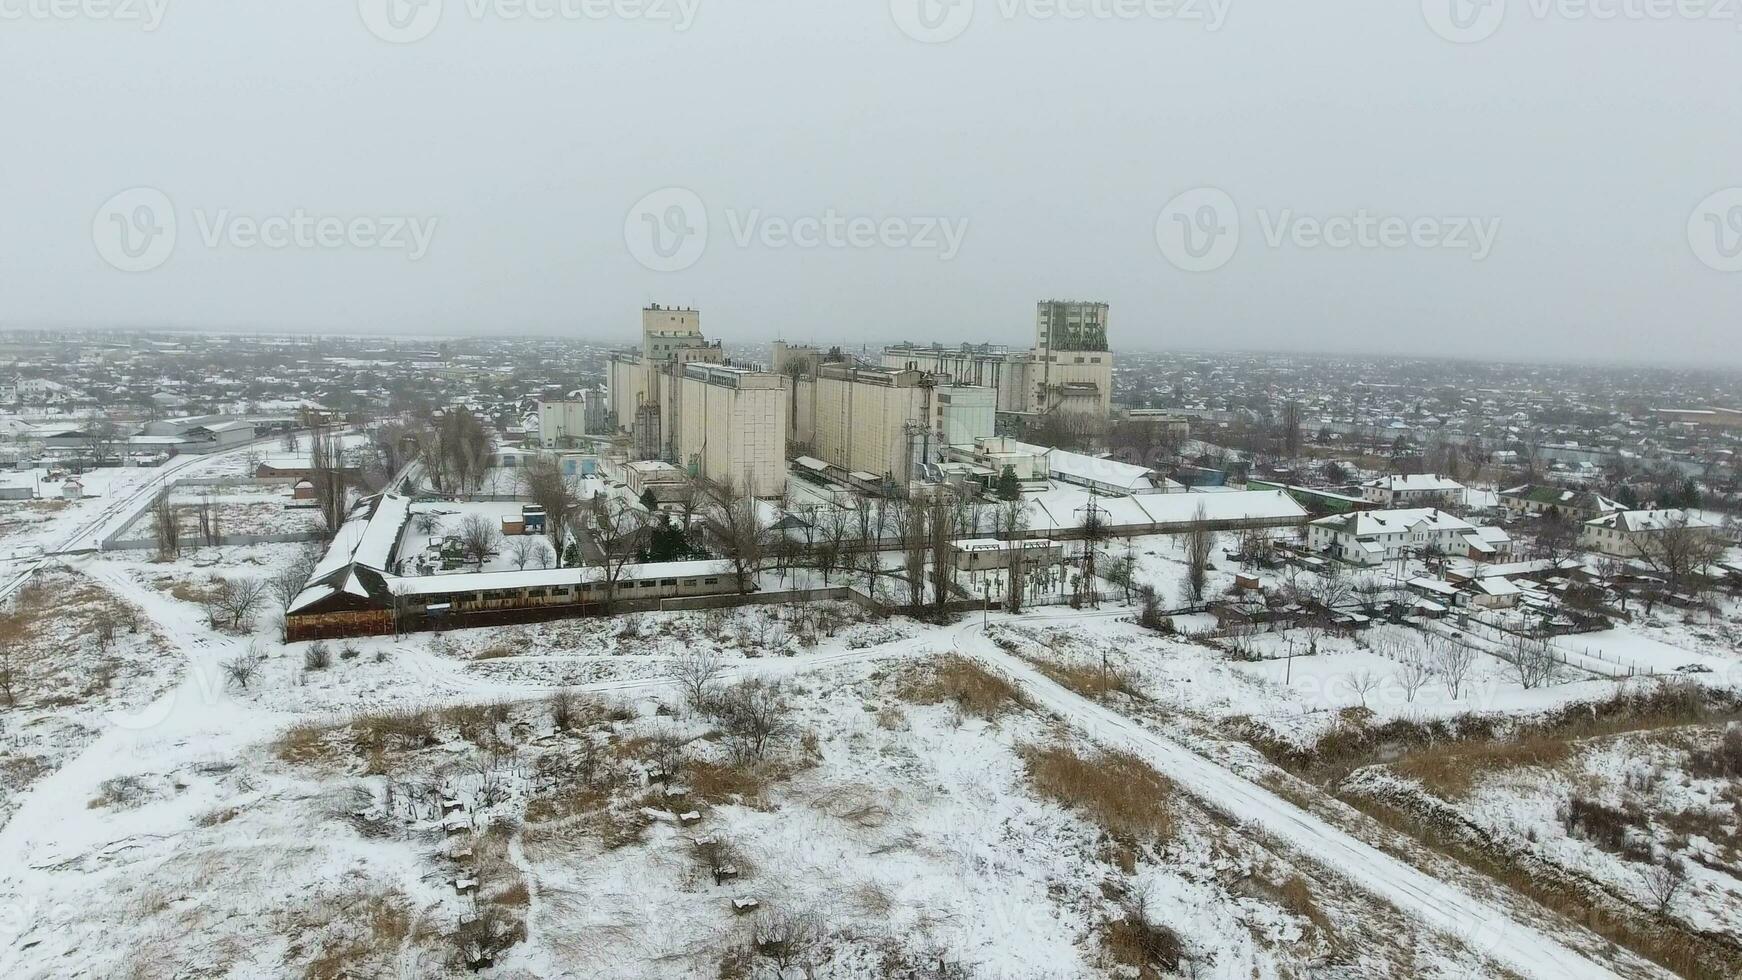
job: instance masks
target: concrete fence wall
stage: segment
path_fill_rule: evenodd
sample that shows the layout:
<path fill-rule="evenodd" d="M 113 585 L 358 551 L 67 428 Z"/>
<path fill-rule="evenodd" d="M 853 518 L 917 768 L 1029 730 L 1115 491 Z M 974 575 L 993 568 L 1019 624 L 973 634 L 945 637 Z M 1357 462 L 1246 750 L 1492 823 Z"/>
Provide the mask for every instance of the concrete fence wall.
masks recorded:
<path fill-rule="evenodd" d="M 251 534 L 219 535 L 215 546 L 234 546 L 310 542 L 319 542 L 325 540 L 325 535 L 318 531 L 307 531 L 270 534 Z M 151 550 L 157 547 L 156 541 L 148 539 L 104 542 L 103 551 L 124 551 Z M 211 546 L 202 536 L 183 537 L 179 543 L 180 549 L 189 550 Z"/>

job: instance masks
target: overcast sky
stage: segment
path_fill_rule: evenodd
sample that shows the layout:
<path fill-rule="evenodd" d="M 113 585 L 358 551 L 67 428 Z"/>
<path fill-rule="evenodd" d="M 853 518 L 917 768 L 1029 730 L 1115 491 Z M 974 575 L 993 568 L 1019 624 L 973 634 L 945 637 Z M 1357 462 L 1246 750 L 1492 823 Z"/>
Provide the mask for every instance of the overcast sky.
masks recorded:
<path fill-rule="evenodd" d="M 1526 0 L 1452 9 L 1471 0 L 1173 0 L 879 0 L 422 0 L 0 0 L 0 326 L 104 325 L 429 333 L 553 333 L 628 341 L 648 301 L 701 306 L 707 332 L 729 340 L 1027 342 L 1037 298 L 1108 300 L 1115 348 L 1256 348 L 1742 363 L 1742 190 L 1742 74 L 1742 22 L 1726 0 L 1707 19 L 1635 17 L 1663 0 L 1595 0 L 1598 11 Z"/>

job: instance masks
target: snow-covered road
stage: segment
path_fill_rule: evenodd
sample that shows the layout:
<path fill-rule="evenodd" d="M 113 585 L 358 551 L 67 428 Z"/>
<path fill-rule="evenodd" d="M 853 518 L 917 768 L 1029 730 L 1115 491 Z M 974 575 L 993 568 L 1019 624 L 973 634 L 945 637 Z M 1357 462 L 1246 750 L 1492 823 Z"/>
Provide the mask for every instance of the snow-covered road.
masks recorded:
<path fill-rule="evenodd" d="M 956 630 L 956 648 L 1015 683 L 1039 706 L 1065 720 L 1104 748 L 1127 752 L 1141 758 L 1193 796 L 1274 837 L 1432 929 L 1457 938 L 1511 970 L 1530 978 L 1582 980 L 1617 977 L 1608 969 L 1533 928 L 1515 921 L 1505 910 L 1436 879 L 1358 839 L 1255 784 L 1127 718 L 1057 684 L 1034 667 L 997 647 L 975 622 Z"/>

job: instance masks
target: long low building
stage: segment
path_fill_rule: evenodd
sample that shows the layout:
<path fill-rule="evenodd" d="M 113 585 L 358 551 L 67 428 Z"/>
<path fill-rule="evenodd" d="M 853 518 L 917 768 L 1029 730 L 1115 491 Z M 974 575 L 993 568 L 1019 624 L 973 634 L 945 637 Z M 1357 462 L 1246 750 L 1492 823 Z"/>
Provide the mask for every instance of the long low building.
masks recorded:
<path fill-rule="evenodd" d="M 731 562 L 713 560 L 625 565 L 614 572 L 605 566 L 407 576 L 394 573 L 400 539 L 412 512 L 409 498 L 387 493 L 363 500 L 345 523 L 301 592 L 286 609 L 285 642 L 536 621 L 597 614 L 626 605 L 644 609 L 651 600 L 742 593 Z"/>
<path fill-rule="evenodd" d="M 1285 493 L 1278 491 L 1237 491 L 1214 493 L 1155 493 L 1112 498 L 1072 487 L 1056 486 L 1044 493 L 1023 495 L 1028 537 L 1079 538 L 1094 512 L 1106 532 L 1116 536 L 1181 533 L 1200 526 L 1219 531 L 1302 526 L 1310 519 L 1306 510 Z"/>

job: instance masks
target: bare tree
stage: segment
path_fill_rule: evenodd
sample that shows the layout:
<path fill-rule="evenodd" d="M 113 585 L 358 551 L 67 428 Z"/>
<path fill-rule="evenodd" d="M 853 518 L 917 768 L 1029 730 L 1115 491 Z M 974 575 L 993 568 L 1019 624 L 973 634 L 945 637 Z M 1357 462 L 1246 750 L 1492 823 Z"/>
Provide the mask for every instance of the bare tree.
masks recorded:
<path fill-rule="evenodd" d="M 181 513 L 170 501 L 170 488 L 166 486 L 152 504 L 152 513 L 157 555 L 160 561 L 172 560 L 179 555 L 181 531 Z"/>
<path fill-rule="evenodd" d="M 788 706 L 778 687 L 758 678 L 738 682 L 725 690 L 715 704 L 734 757 L 742 763 L 764 759 L 769 743 L 785 736 L 790 729 L 787 720 Z"/>
<path fill-rule="evenodd" d="M 937 614 L 941 617 L 954 592 L 956 576 L 956 565 L 951 552 L 961 514 L 952 499 L 955 495 L 940 489 L 927 502 L 927 536 L 934 604 Z"/>
<path fill-rule="evenodd" d="M 706 712 L 712 706 L 711 689 L 725 670 L 724 660 L 712 649 L 703 645 L 695 645 L 686 648 L 674 661 L 670 675 L 683 692 L 687 702 L 693 710 Z"/>
<path fill-rule="evenodd" d="M 1004 599 L 1005 611 L 1014 614 L 1022 611 L 1026 583 L 1025 552 L 1024 541 L 1018 539 L 1006 541 L 1006 593 Z"/>
<path fill-rule="evenodd" d="M 563 535 L 583 506 L 575 479 L 563 473 L 559 461 L 550 457 L 540 456 L 533 459 L 520 473 L 526 494 L 545 513 L 546 531 L 552 547 L 558 552 L 558 565 L 561 566 L 561 551 L 564 545 Z"/>
<path fill-rule="evenodd" d="M 813 912 L 800 913 L 783 911 L 760 916 L 752 927 L 751 944 L 757 954 L 768 960 L 779 980 L 786 980 L 790 971 L 799 970 L 808 976 L 813 970 L 810 959 L 825 937 L 825 930 L 819 916 Z"/>
<path fill-rule="evenodd" d="M 251 645 L 248 651 L 222 663 L 221 667 L 227 682 L 245 690 L 249 688 L 265 659 L 263 653 L 255 646 Z"/>
<path fill-rule="evenodd" d="M 1650 863 L 1640 870 L 1645 889 L 1655 911 L 1661 916 L 1667 915 L 1686 887 L 1688 882 L 1685 862 L 1677 856 L 1669 855 L 1661 862 Z"/>
<path fill-rule="evenodd" d="M 1679 592 L 1691 579 L 1704 572 L 1707 567 L 1721 558 L 1725 550 L 1725 543 L 1714 529 L 1694 524 L 1686 513 L 1680 513 L 1665 528 L 1644 533 L 1639 551 L 1642 559 L 1664 576 L 1670 589 Z"/>
<path fill-rule="evenodd" d="M 601 554 L 604 566 L 607 602 L 615 600 L 616 585 L 627 566 L 636 560 L 647 532 L 646 515 L 624 499 L 602 495 L 593 498 L 588 531 Z"/>
<path fill-rule="evenodd" d="M 1368 670 L 1345 676 L 1345 682 L 1350 689 L 1359 696 L 1363 708 L 1367 707 L 1368 696 L 1382 685 L 1382 677 Z"/>
<path fill-rule="evenodd" d="M 1423 650 L 1412 642 L 1400 651 L 1397 676 L 1402 687 L 1406 701 L 1412 703 L 1433 674 L 1433 668 Z"/>
<path fill-rule="evenodd" d="M 907 585 L 909 610 L 918 614 L 924 603 L 925 574 L 927 555 L 926 510 L 918 501 L 907 500 L 895 502 L 895 520 L 901 544 L 903 560 L 903 570 Z"/>
<path fill-rule="evenodd" d="M 1430 639 L 1434 671 L 1445 681 L 1451 699 L 1458 700 L 1468 674 L 1475 660 L 1476 650 L 1467 644 L 1445 637 L 1436 636 Z"/>
<path fill-rule="evenodd" d="M 208 547 L 219 545 L 220 531 L 215 502 L 211 493 L 207 492 L 201 495 L 199 504 L 195 507 L 197 529 L 201 542 Z"/>
<path fill-rule="evenodd" d="M 1213 552 L 1215 535 L 1209 528 L 1206 506 L 1200 502 L 1195 510 L 1191 527 L 1186 533 L 1187 574 L 1186 585 L 1189 601 L 1201 603 L 1205 594 L 1210 557 Z"/>
<path fill-rule="evenodd" d="M 84 448 L 91 454 L 93 465 L 99 466 L 108 461 L 115 455 L 117 448 L 123 441 L 119 425 L 109 415 L 102 415 L 89 420 L 82 428 Z"/>
<path fill-rule="evenodd" d="M 462 521 L 458 530 L 458 539 L 461 555 L 468 561 L 472 562 L 477 570 L 482 570 L 483 565 L 496 549 L 500 536 L 500 531 L 489 519 L 479 514 L 470 514 Z"/>
<path fill-rule="evenodd" d="M 1532 689 L 1543 685 L 1553 678 L 1558 662 L 1551 645 L 1546 638 L 1534 638 L 1521 635 L 1515 638 L 1511 651 L 1514 674 L 1525 689 Z"/>
<path fill-rule="evenodd" d="M 490 431 L 463 405 L 446 410 L 440 423 L 418 437 L 418 456 L 431 487 L 438 493 L 452 496 L 473 493 L 482 485 L 495 444 Z"/>
<path fill-rule="evenodd" d="M 720 500 L 708 511 L 707 531 L 733 566 L 739 592 L 746 595 L 752 590 L 768 549 L 770 533 L 762 525 L 756 499 L 747 492 L 739 493 L 731 483 L 720 484 Z"/>
<path fill-rule="evenodd" d="M 232 630 L 240 630 L 244 628 L 268 593 L 269 585 L 268 580 L 255 578 L 222 578 L 211 593 L 209 612 L 215 624 L 221 619 Z"/>
<path fill-rule="evenodd" d="M 314 487 L 317 510 L 324 530 L 328 536 L 336 534 L 345 521 L 351 483 L 350 474 L 344 464 L 340 447 L 336 438 L 323 426 L 316 426 L 311 433 L 310 479 Z"/>
<path fill-rule="evenodd" d="M 825 586 L 829 584 L 832 572 L 841 564 L 848 539 L 851 533 L 851 525 L 848 515 L 839 507 L 829 506 L 822 509 L 816 522 L 817 537 L 812 549 L 812 557 L 818 569 L 822 573 Z"/>
<path fill-rule="evenodd" d="M 515 564 L 517 569 L 524 570 L 528 564 L 533 563 L 537 558 L 541 550 L 548 552 L 548 546 L 542 539 L 523 535 L 512 538 L 507 547 L 507 552 L 510 558 Z"/>

